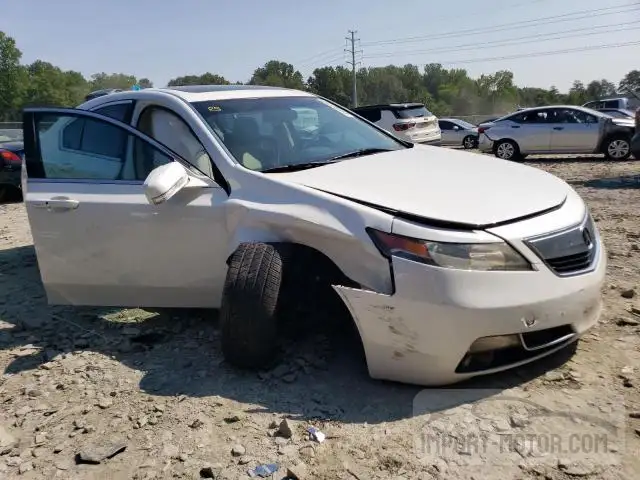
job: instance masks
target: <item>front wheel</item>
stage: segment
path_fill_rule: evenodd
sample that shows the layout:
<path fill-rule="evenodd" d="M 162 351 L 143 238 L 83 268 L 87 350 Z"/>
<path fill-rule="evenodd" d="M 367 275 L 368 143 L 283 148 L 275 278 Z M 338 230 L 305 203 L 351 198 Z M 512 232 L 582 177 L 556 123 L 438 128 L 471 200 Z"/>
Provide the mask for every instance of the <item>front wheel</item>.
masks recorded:
<path fill-rule="evenodd" d="M 631 154 L 631 148 L 629 139 L 625 137 L 620 136 L 609 139 L 606 143 L 604 150 L 605 154 L 605 158 L 612 160 L 625 160 L 629 158 Z"/>
<path fill-rule="evenodd" d="M 518 145 L 514 142 L 510 140 L 501 140 L 496 144 L 494 152 L 496 157 L 505 160 L 518 160 L 520 157 L 520 153 Z"/>
<path fill-rule="evenodd" d="M 472 149 L 477 148 L 478 144 L 478 142 L 477 138 L 471 135 L 467 135 L 463 140 L 462 144 L 465 150 L 466 149 Z"/>
<path fill-rule="evenodd" d="M 224 287 L 220 312 L 220 331 L 222 352 L 226 360 L 233 365 L 240 368 L 255 369 L 267 367 L 276 359 L 279 343 L 277 309 L 282 292 L 282 281 L 286 255 L 286 246 L 260 243 L 245 243 L 240 245 L 231 258 Z"/>

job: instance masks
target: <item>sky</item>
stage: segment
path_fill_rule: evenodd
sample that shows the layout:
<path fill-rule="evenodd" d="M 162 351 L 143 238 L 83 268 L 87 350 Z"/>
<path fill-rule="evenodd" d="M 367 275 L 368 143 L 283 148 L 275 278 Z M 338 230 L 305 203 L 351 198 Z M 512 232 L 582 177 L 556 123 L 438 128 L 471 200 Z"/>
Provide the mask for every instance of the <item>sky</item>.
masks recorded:
<path fill-rule="evenodd" d="M 640 68 L 640 0 L 395 0 L 320 0 L 316 1 L 254 0 L 108 0 L 0 0 L 0 29 L 14 38 L 23 53 L 23 64 L 42 59 L 67 70 L 81 71 L 87 77 L 96 72 L 121 73 L 150 78 L 156 86 L 164 86 L 173 77 L 208 72 L 222 75 L 232 81 L 247 81 L 255 68 L 274 58 L 293 64 L 307 78 L 315 68 L 328 65 L 346 65 L 346 38 L 349 30 L 356 30 L 359 66 L 441 63 L 448 68 L 464 68 L 474 77 L 504 69 L 513 71 L 517 85 L 548 88 L 553 85 L 565 92 L 576 78 L 584 82 L 605 78 L 617 83 L 628 71 Z M 537 56 L 531 54 L 634 42 L 637 44 L 596 50 Z"/>

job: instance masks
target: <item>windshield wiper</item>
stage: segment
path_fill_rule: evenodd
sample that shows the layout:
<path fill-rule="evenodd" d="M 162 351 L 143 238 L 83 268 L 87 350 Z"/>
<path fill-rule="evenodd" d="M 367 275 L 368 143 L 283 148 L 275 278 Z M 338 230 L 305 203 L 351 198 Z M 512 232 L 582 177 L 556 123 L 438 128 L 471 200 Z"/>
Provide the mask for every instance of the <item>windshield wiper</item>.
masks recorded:
<path fill-rule="evenodd" d="M 317 167 L 338 162 L 344 159 L 351 158 L 378 153 L 394 151 L 390 149 L 376 148 L 365 148 L 332 157 L 326 160 L 321 160 L 296 164 L 284 165 L 263 170 L 262 173 L 269 173 L 290 172 L 303 170 Z"/>
<path fill-rule="evenodd" d="M 364 148 L 336 156 L 332 157 L 329 161 L 335 161 L 344 159 L 357 157 L 379 153 L 395 151 L 391 149 L 377 148 Z"/>
<path fill-rule="evenodd" d="M 316 161 L 296 164 L 284 165 L 266 169 L 260 171 L 263 173 L 271 173 L 288 172 L 299 171 L 303 170 L 317 167 L 337 162 L 337 159 L 328 159 L 330 160 Z"/>

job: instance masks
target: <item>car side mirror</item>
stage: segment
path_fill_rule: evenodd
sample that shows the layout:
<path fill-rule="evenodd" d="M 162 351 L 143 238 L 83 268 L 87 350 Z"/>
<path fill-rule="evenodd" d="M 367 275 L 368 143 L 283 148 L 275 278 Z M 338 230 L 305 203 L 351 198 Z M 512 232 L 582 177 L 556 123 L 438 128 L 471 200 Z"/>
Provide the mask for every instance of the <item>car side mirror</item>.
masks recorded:
<path fill-rule="evenodd" d="M 454 125 L 453 130 L 456 131 L 460 130 L 460 127 L 456 126 L 455 127 Z"/>
<path fill-rule="evenodd" d="M 160 166 L 151 171 L 145 180 L 144 185 L 144 192 L 148 202 L 154 205 L 164 203 L 185 187 L 208 187 L 209 185 L 204 181 L 191 175 L 180 163 L 174 161 Z"/>

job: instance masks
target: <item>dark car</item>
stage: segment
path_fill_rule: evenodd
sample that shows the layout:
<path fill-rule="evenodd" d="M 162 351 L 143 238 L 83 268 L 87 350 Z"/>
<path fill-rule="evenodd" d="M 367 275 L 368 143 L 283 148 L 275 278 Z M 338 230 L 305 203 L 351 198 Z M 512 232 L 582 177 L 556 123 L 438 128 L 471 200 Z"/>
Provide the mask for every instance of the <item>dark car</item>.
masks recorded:
<path fill-rule="evenodd" d="M 21 167 L 24 154 L 24 143 L 21 141 L 0 142 L 0 202 L 4 202 L 8 200 L 18 200 L 21 196 Z"/>

